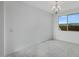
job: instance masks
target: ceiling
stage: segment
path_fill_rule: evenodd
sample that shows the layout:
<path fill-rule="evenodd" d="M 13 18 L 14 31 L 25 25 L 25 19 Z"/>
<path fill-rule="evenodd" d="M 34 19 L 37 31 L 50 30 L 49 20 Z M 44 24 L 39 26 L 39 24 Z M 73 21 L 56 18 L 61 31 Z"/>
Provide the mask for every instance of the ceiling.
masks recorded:
<path fill-rule="evenodd" d="M 39 9 L 46 11 L 50 13 L 53 13 L 51 9 L 53 5 L 54 6 L 55 5 L 55 1 L 27 1 L 23 3 L 26 3 L 37 8 L 41 8 Z M 58 3 L 61 7 L 61 11 L 64 11 L 72 9 L 79 8 L 79 1 L 59 1 Z"/>

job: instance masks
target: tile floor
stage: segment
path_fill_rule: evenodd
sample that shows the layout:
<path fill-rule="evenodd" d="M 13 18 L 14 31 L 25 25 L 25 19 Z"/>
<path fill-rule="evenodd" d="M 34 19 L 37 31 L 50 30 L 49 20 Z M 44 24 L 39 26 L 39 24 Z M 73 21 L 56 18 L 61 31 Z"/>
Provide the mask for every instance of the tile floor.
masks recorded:
<path fill-rule="evenodd" d="M 7 56 L 10 57 L 79 57 L 79 45 L 77 44 L 67 42 L 58 40 L 50 40 L 45 42 L 44 42 L 38 45 L 35 45 L 29 48 L 27 49 L 29 50 L 25 49 L 24 49 L 20 51 L 18 51 Z"/>

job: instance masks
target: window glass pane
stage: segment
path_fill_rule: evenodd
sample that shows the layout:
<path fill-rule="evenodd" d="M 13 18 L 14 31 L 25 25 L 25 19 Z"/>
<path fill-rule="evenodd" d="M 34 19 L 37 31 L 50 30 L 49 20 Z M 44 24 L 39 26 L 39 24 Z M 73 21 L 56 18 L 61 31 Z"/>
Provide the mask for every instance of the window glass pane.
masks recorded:
<path fill-rule="evenodd" d="M 59 27 L 61 30 L 65 30 L 66 32 L 67 28 L 67 16 L 60 16 L 59 19 Z"/>
<path fill-rule="evenodd" d="M 79 31 L 79 14 L 72 14 L 74 15 L 69 15 L 68 18 L 68 30 L 71 31 Z"/>

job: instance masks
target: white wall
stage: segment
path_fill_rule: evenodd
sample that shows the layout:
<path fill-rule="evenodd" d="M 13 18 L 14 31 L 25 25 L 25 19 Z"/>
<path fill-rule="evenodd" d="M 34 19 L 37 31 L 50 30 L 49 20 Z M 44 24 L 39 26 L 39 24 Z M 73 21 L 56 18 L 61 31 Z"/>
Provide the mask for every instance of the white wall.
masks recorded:
<path fill-rule="evenodd" d="M 55 15 L 53 16 L 54 20 L 53 19 L 54 24 L 53 22 L 54 29 L 53 34 L 54 34 L 54 38 L 58 40 L 61 40 L 70 42 L 79 44 L 79 31 L 62 31 L 59 29 L 58 22 L 58 16 L 70 14 L 75 13 L 79 13 L 79 8 L 74 8 L 76 9 L 72 9 L 67 11 L 61 12 L 57 15 Z"/>
<path fill-rule="evenodd" d="M 6 10 L 5 17 L 5 54 L 8 54 L 13 52 L 17 50 L 19 50 L 26 47 L 30 46 L 36 43 L 38 43 L 42 41 L 50 39 L 51 35 L 51 25 L 52 15 L 47 12 L 41 10 L 37 8 L 32 7 L 22 2 L 5 2 L 6 9 L 5 12 Z"/>
<path fill-rule="evenodd" d="M 4 38 L 3 40 L 4 28 L 3 30 L 4 26 L 3 28 L 4 24 L 3 22 L 4 20 L 4 16 L 2 15 L 4 15 L 3 11 L 4 13 L 3 6 L 3 2 L 0 1 L 0 57 L 4 56 Z"/>

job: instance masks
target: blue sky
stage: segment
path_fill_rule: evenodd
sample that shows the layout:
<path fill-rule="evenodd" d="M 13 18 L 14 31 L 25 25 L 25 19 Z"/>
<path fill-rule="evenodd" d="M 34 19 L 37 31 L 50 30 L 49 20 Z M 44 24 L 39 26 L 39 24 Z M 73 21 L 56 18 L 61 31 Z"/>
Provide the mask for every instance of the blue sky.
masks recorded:
<path fill-rule="evenodd" d="M 59 24 L 67 24 L 67 16 L 60 16 L 59 19 Z"/>
<path fill-rule="evenodd" d="M 79 14 L 72 14 L 74 15 L 69 15 L 68 18 L 68 23 L 79 23 Z M 67 22 L 67 16 L 60 16 L 59 19 L 59 24 L 66 24 Z"/>

